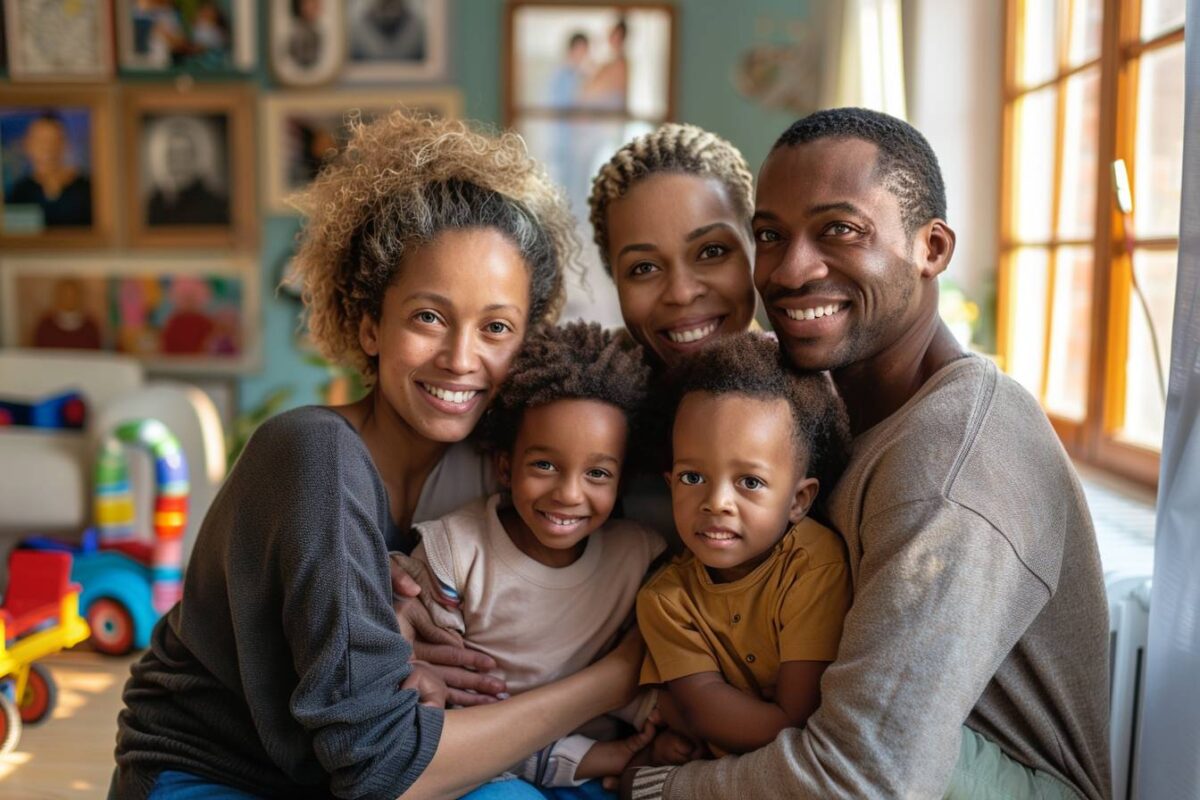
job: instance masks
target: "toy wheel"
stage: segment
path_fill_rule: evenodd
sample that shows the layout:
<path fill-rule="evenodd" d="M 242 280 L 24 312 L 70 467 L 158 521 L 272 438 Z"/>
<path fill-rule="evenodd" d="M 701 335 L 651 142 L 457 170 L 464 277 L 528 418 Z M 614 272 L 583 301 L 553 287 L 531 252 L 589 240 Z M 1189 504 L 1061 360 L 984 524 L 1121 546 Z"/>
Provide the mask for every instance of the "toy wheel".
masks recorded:
<path fill-rule="evenodd" d="M 22 723 L 19 711 L 16 704 L 5 694 L 0 691 L 0 755 L 8 754 L 15 749 L 20 739 Z"/>
<path fill-rule="evenodd" d="M 99 598 L 91 604 L 87 612 L 87 621 L 91 630 L 91 642 L 98 651 L 108 655 L 123 655 L 129 653 L 132 649 L 134 634 L 134 622 L 130 613 L 124 605 L 112 598 Z"/>
<path fill-rule="evenodd" d="M 24 693 L 19 702 L 19 710 L 21 719 L 24 724 L 36 724 L 42 721 L 52 713 L 57 701 L 57 690 L 56 685 L 48 669 L 39 664 L 32 664 Z"/>

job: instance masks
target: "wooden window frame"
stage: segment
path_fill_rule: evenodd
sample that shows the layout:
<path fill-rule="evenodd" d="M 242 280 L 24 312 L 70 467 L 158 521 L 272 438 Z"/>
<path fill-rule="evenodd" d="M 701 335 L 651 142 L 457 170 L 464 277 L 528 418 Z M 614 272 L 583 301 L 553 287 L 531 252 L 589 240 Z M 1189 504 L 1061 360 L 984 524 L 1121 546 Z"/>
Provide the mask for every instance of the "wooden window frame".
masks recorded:
<path fill-rule="evenodd" d="M 1069 245 L 1091 246 L 1093 253 L 1090 343 L 1085 413 L 1082 420 L 1068 419 L 1046 410 L 1052 425 L 1072 457 L 1153 488 L 1157 484 L 1160 458 L 1158 451 L 1120 440 L 1116 434 L 1124 419 L 1127 342 L 1132 290 L 1129 259 L 1126 255 L 1124 220 L 1114 204 L 1111 164 L 1118 157 L 1125 159 L 1132 187 L 1136 193 L 1135 142 L 1139 66 L 1144 54 L 1184 41 L 1183 26 L 1163 32 L 1148 41 L 1140 42 L 1141 0 L 1104 0 L 1100 56 L 1076 65 L 1069 65 L 1068 30 L 1079 0 L 1067 0 L 1067 22 L 1059 32 L 1058 61 L 1054 76 L 1025 87 L 1019 79 L 1022 58 L 1022 26 L 1026 0 L 1005 0 L 1005 63 L 1003 73 L 1003 117 L 997 331 L 1001 362 L 1007 369 L 1012 347 L 1010 323 L 1015 257 L 1022 246 L 1047 252 L 1047 298 L 1042 387 L 1044 396 L 1049 372 L 1057 248 Z M 1014 188 L 1015 110 L 1020 97 L 1057 85 L 1051 235 L 1046 241 L 1022 241 L 1015 235 L 1013 213 Z M 1098 151 L 1095 165 L 1096 201 L 1093 237 L 1081 240 L 1057 237 L 1061 199 L 1067 80 L 1098 65 L 1100 70 Z M 1137 250 L 1177 249 L 1178 238 L 1132 239 Z"/>

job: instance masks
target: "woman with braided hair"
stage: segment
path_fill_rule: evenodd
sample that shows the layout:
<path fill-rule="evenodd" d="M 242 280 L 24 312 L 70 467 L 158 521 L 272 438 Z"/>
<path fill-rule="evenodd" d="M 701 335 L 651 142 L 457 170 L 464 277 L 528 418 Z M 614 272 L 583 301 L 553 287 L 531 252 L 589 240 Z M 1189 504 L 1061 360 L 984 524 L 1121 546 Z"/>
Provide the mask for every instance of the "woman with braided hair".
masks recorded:
<path fill-rule="evenodd" d="M 413 798 L 457 796 L 595 717 L 632 700 L 641 654 L 640 641 L 626 637 L 611 653 L 575 674 L 501 703 L 444 711 L 448 685 L 431 666 L 413 660 L 413 630 L 402 625 L 393 610 L 388 550 L 401 547 L 412 522 L 433 518 L 487 492 L 482 463 L 452 446 L 469 435 L 505 378 L 529 328 L 554 320 L 562 301 L 563 269 L 574 260 L 573 223 L 561 196 L 515 135 L 485 135 L 465 125 L 394 112 L 368 125 L 355 122 L 350 143 L 298 200 L 308 217 L 296 257 L 312 335 L 326 356 L 355 366 L 372 389 L 363 400 L 345 407 L 305 407 L 274 417 L 255 432 L 206 517 L 187 571 L 183 599 L 155 626 L 150 649 L 132 669 L 119 719 L 113 798 L 298 797 Z M 477 653 L 476 670 L 494 668 L 493 660 Z"/>
<path fill-rule="evenodd" d="M 695 126 L 669 123 L 633 140 L 616 152 L 595 178 L 589 202 L 595 241 L 603 263 L 615 283 L 626 330 L 645 350 L 655 368 L 667 367 L 717 337 L 749 329 L 754 319 L 755 293 L 751 275 L 754 247 L 750 222 L 753 211 L 752 177 L 744 157 L 727 140 Z"/>

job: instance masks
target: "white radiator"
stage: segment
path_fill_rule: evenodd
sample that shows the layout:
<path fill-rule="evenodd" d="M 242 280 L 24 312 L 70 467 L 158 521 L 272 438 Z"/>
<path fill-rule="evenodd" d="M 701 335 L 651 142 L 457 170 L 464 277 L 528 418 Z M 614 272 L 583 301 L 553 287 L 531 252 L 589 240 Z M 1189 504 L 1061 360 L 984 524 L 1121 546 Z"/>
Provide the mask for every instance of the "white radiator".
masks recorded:
<path fill-rule="evenodd" d="M 1106 576 L 1106 587 L 1109 605 L 1110 630 L 1110 741 L 1114 800 L 1137 800 L 1135 789 L 1139 724 L 1144 695 L 1145 661 L 1151 581 L 1148 577 Z"/>

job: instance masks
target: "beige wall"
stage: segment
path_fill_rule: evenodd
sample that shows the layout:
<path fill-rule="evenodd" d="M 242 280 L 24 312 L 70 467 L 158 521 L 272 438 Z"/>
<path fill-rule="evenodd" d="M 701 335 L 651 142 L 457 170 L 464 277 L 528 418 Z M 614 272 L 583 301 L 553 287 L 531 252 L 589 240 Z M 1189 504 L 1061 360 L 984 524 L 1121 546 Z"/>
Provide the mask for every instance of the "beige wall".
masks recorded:
<path fill-rule="evenodd" d="M 925 134 L 939 157 L 947 188 L 949 221 L 957 236 L 956 254 L 948 274 L 973 300 L 992 304 L 997 263 L 999 212 L 999 170 L 1001 139 L 1003 44 L 1003 2 L 999 0 L 903 0 L 909 121 Z"/>

